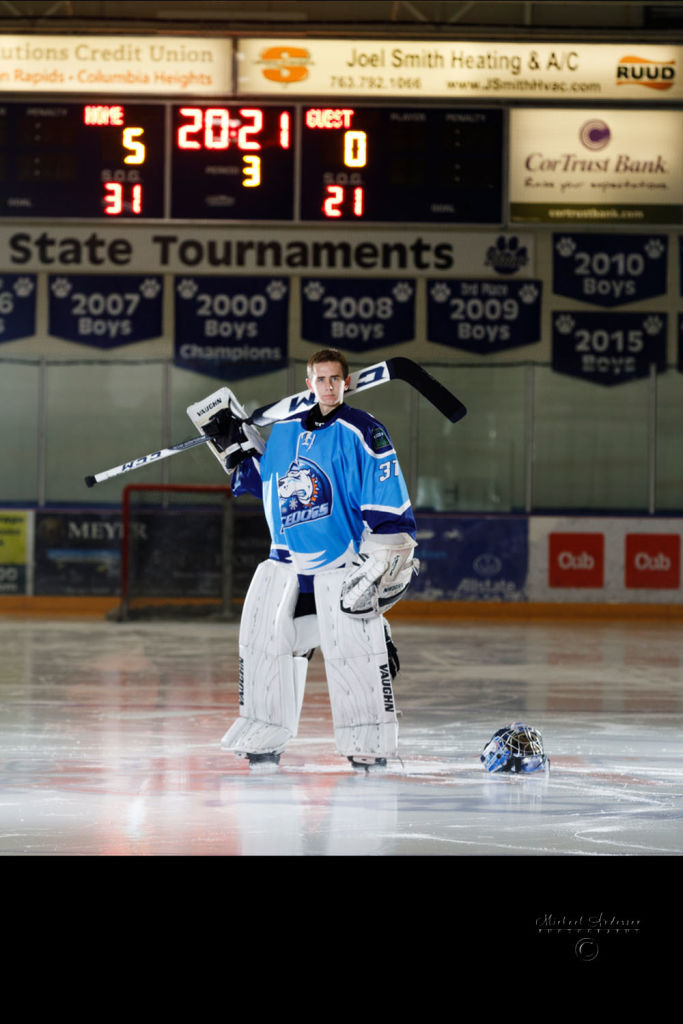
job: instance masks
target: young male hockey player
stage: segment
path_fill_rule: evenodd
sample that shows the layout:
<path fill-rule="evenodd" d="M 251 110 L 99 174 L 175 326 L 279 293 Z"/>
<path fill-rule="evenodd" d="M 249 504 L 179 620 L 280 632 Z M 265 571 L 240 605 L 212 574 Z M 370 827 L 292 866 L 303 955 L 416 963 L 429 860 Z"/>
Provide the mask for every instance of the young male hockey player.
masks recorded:
<path fill-rule="evenodd" d="M 413 557 L 416 527 L 409 496 L 393 445 L 385 428 L 368 413 L 343 404 L 350 373 L 345 357 L 336 348 L 318 351 L 307 365 L 307 383 L 318 403 L 299 415 L 274 425 L 264 451 L 249 453 L 233 473 L 233 494 L 251 493 L 262 499 L 272 541 L 269 559 L 258 566 L 246 597 L 240 627 L 239 717 L 222 738 L 221 748 L 249 759 L 250 766 L 277 765 L 288 741 L 297 733 L 308 663 L 314 648 L 320 647 L 324 658 L 337 750 L 361 771 L 386 766 L 386 759 L 397 754 L 398 731 L 392 684 L 398 664 L 384 612 L 402 596 L 419 564 Z"/>

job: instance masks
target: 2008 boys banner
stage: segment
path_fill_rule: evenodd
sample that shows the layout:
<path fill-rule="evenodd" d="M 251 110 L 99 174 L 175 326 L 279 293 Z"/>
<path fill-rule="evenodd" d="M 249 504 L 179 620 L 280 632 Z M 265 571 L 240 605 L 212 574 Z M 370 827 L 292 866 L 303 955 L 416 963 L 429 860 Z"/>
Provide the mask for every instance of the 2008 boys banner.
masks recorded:
<path fill-rule="evenodd" d="M 403 279 L 304 278 L 301 283 L 302 338 L 321 346 L 331 346 L 356 351 L 363 351 L 387 345 L 393 345 L 412 340 L 415 335 L 415 281 Z"/>

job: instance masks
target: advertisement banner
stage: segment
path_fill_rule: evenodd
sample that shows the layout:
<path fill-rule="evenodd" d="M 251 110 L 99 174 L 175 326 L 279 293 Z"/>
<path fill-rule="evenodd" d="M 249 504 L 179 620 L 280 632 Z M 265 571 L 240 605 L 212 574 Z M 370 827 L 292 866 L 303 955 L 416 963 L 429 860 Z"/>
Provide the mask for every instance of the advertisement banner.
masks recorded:
<path fill-rule="evenodd" d="M 633 603 L 680 603 L 681 597 L 681 518 L 574 517 L 532 516 L 529 520 L 529 601 L 537 602 L 628 604 Z"/>
<path fill-rule="evenodd" d="M 162 315 L 163 281 L 160 276 L 60 275 L 48 277 L 49 307 L 49 333 L 55 337 L 107 350 L 124 345 L 159 337 L 162 333 Z"/>
<path fill-rule="evenodd" d="M 420 560 L 420 574 L 413 579 L 407 597 L 418 600 L 527 601 L 528 543 L 528 525 L 526 517 L 489 518 L 417 515 L 417 555 Z"/>
<path fill-rule="evenodd" d="M 175 306 L 175 349 L 174 362 L 176 366 L 228 381 L 236 380 L 281 369 L 287 366 L 288 345 L 289 282 L 286 278 L 230 277 L 184 277 L 176 278 L 174 284 Z"/>
<path fill-rule="evenodd" d="M 541 339 L 540 321 L 542 281 L 480 281 L 443 279 L 427 281 L 427 339 L 432 342 L 484 355 L 537 342 Z"/>
<path fill-rule="evenodd" d="M 553 290 L 555 294 L 605 307 L 612 307 L 667 294 L 667 271 L 668 237 L 664 235 L 614 235 L 561 233 L 553 235 Z"/>
<path fill-rule="evenodd" d="M 237 43 L 237 93 L 246 94 L 337 96 L 346 103 L 349 95 L 372 99 L 430 97 L 452 99 L 507 99 L 539 101 L 578 100 L 664 103 L 683 99 L 681 72 L 683 47 L 674 45 L 601 44 L 562 40 L 554 42 L 383 39 L 291 39 L 270 37 L 262 38 L 240 38 Z"/>
<path fill-rule="evenodd" d="M 683 222 L 683 168 L 680 157 L 683 146 L 683 121 L 675 111 L 606 109 L 565 109 L 519 108 L 510 110 L 509 194 L 511 222 L 544 223 L 570 223 L 580 221 L 598 223 L 679 224 Z"/>
<path fill-rule="evenodd" d="M 656 364 L 658 373 L 666 371 L 667 313 L 591 313 L 557 311 L 552 314 L 552 367 L 557 372 L 608 386 L 648 377 L 651 363 Z"/>
<path fill-rule="evenodd" d="M 415 281 L 403 279 L 359 279 L 351 278 L 333 279 L 304 278 L 301 282 L 301 304 L 302 338 L 321 347 L 334 347 L 359 352 L 387 345 L 395 345 L 413 340 L 415 336 Z"/>
<path fill-rule="evenodd" d="M 335 228 L 333 237 L 303 228 L 278 228 L 187 226 L 172 228 L 132 226 L 63 227 L 51 224 L 8 226 L 0 222 L 0 263 L 23 272 L 41 270 L 71 274 L 95 270 L 99 273 L 256 274 L 268 277 L 278 273 L 337 276 L 341 274 L 395 277 L 400 274 L 423 277 L 438 274 L 533 277 L 535 238 L 532 232 L 519 232 L 509 235 L 490 232 L 457 232 L 429 229 Z"/>
<path fill-rule="evenodd" d="M 35 582 L 34 591 L 36 595 L 85 596 L 110 596 L 118 594 L 120 585 L 120 552 L 122 527 L 120 514 L 115 512 L 101 512 L 61 511 L 56 510 L 47 512 L 36 511 L 35 538 Z"/>
<path fill-rule="evenodd" d="M 3 34 L 0 38 L 0 93 L 45 93 L 137 95 L 226 95 L 232 91 L 232 39 L 194 36 L 127 35 Z"/>
<path fill-rule="evenodd" d="M 0 595 L 23 595 L 31 593 L 32 575 L 32 551 L 33 511 L 16 511 L 8 509 L 0 509 Z"/>
<path fill-rule="evenodd" d="M 0 343 L 33 336 L 35 332 L 36 286 L 36 276 L 32 274 L 1 274 L 0 279 Z"/>

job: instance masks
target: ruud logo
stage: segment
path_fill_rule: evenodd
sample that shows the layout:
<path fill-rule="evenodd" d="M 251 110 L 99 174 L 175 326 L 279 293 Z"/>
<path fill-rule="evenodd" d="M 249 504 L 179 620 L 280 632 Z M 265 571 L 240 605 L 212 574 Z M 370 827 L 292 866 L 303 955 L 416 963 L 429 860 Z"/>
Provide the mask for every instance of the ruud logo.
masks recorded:
<path fill-rule="evenodd" d="M 310 55 L 308 50 L 304 48 L 290 45 L 276 45 L 263 50 L 260 55 L 260 62 L 263 66 L 262 74 L 267 79 L 284 85 L 303 81 L 307 78 L 309 73 L 306 65 L 310 62 Z"/>
<path fill-rule="evenodd" d="M 670 89 L 675 84 L 675 61 L 662 62 L 650 60 L 634 56 L 625 56 L 618 63 L 616 73 L 616 85 L 637 85 L 661 91 Z"/>
<path fill-rule="evenodd" d="M 560 588 L 602 588 L 604 584 L 604 535 L 595 533 L 550 533 L 549 538 L 549 586 Z"/>
<path fill-rule="evenodd" d="M 627 534 L 625 540 L 625 588 L 664 589 L 677 589 L 680 585 L 680 536 L 676 534 Z"/>

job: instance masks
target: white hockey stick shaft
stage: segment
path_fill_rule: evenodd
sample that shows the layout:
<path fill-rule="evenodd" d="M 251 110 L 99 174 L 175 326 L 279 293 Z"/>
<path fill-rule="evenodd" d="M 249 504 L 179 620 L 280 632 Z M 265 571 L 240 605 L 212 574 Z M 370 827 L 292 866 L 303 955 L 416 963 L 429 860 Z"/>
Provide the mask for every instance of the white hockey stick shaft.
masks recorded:
<path fill-rule="evenodd" d="M 139 457 L 97 474 L 86 476 L 85 481 L 88 487 L 139 468 L 150 465 L 186 450 L 208 442 L 211 438 L 205 434 L 170 447 Z"/>

